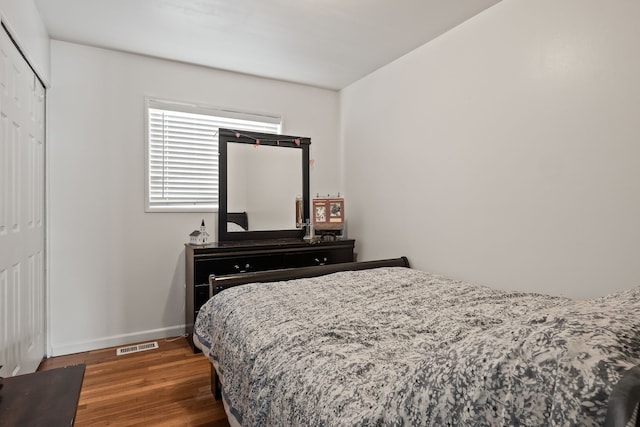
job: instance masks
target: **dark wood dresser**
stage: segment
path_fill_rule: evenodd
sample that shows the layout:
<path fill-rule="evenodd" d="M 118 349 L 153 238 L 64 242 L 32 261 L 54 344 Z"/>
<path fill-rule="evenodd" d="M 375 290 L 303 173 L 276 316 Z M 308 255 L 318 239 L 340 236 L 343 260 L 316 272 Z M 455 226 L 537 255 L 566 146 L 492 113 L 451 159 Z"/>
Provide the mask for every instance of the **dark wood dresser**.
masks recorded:
<path fill-rule="evenodd" d="M 203 245 L 185 244 L 186 257 L 186 315 L 185 320 L 187 339 L 193 350 L 197 351 L 192 339 L 194 321 L 201 306 L 210 298 L 211 292 L 209 281 L 209 274 L 223 275 L 244 272 L 304 267 L 349 262 L 355 261 L 354 252 L 355 240 L 350 239 L 330 241 L 321 241 L 309 242 L 297 239 L 286 239 L 282 240 L 246 241 L 221 242 Z"/>

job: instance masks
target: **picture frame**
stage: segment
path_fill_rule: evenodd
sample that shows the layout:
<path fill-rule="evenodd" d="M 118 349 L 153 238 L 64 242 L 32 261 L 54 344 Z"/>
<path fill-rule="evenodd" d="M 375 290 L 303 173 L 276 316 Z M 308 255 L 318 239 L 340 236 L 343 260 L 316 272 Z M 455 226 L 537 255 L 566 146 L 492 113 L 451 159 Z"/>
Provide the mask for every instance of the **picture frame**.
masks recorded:
<path fill-rule="evenodd" d="M 344 198 L 335 197 L 335 198 L 327 197 L 329 198 L 314 198 L 312 201 L 312 220 L 315 230 L 341 230 L 343 227 L 345 218 L 344 213 Z"/>

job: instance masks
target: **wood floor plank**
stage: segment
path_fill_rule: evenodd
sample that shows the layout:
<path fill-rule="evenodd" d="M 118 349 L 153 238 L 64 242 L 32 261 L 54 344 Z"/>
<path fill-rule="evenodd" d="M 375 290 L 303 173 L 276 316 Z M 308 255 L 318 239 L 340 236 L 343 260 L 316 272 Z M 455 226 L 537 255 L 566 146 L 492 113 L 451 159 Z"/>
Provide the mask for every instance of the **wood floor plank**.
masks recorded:
<path fill-rule="evenodd" d="M 184 337 L 157 341 L 160 348 L 116 357 L 116 347 L 47 359 L 40 364 L 39 371 L 85 363 L 86 369 L 76 416 L 75 426 L 196 426 L 229 427 L 221 401 L 214 400 L 210 390 L 210 364 L 202 354 L 193 354 Z"/>

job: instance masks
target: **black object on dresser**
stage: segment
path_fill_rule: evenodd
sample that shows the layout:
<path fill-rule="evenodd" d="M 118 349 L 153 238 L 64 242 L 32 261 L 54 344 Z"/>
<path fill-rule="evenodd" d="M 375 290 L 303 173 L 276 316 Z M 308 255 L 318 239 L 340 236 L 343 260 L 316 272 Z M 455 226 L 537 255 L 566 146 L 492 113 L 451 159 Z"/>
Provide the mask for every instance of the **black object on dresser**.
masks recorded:
<path fill-rule="evenodd" d="M 222 275 L 253 271 L 261 271 L 351 262 L 355 261 L 354 254 L 355 240 L 350 239 L 330 241 L 319 241 L 309 242 L 298 239 L 284 239 L 282 240 L 238 241 L 221 242 L 203 245 L 186 244 L 186 301 L 185 320 L 187 339 L 194 352 L 200 351 L 193 344 L 192 336 L 195 319 L 200 308 L 212 295 L 209 283 L 209 274 Z"/>

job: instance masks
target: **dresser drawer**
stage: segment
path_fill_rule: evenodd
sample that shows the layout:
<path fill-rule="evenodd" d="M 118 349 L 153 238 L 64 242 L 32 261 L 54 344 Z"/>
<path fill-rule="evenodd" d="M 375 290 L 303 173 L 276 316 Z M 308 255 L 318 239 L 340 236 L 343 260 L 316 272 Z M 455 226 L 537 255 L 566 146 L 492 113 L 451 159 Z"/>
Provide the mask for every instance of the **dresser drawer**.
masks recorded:
<path fill-rule="evenodd" d="M 201 307 L 209 298 L 209 276 L 213 274 L 218 276 L 225 275 L 231 275 L 243 272 L 253 272 L 348 262 L 354 261 L 354 240 L 308 242 L 298 239 L 271 240 L 266 239 L 256 242 L 246 241 L 218 243 L 207 245 L 196 245 L 186 244 L 186 252 L 185 256 L 186 266 L 185 315 L 185 333 L 191 336 L 197 315 Z M 197 352 L 196 347 L 192 345 L 192 349 Z M 192 344 L 192 338 L 187 339 Z"/>
<path fill-rule="evenodd" d="M 194 299 L 195 307 L 200 307 L 209 300 L 210 296 L 210 287 L 208 283 L 206 284 L 198 284 L 194 286 Z"/>
<path fill-rule="evenodd" d="M 224 275 L 244 272 L 259 271 L 283 268 L 283 254 L 265 254 L 263 255 L 240 255 L 229 257 L 203 258 L 195 261 L 195 283 L 209 283 L 209 274 Z"/>
<path fill-rule="evenodd" d="M 352 248 L 344 247 L 346 248 L 338 248 L 315 250 L 303 251 L 284 255 L 284 268 L 292 268 L 340 263 L 348 262 L 352 262 L 354 258 Z"/>

